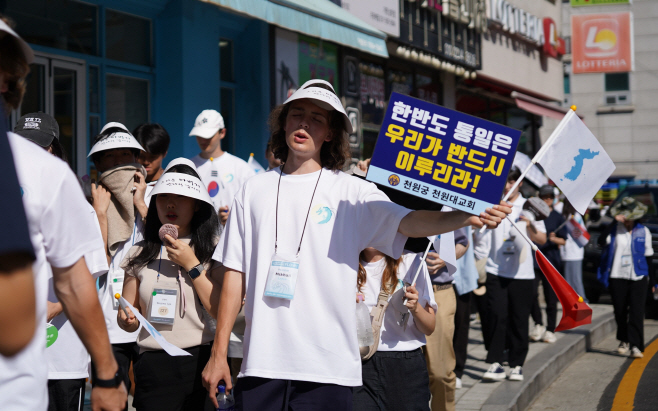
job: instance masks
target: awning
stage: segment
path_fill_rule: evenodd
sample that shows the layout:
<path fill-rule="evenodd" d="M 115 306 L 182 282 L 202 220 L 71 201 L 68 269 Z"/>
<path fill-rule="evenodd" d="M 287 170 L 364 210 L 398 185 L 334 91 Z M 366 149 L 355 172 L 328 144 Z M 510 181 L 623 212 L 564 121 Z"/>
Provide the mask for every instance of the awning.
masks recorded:
<path fill-rule="evenodd" d="M 201 0 L 259 19 L 288 30 L 295 31 L 310 36 L 333 42 L 371 54 L 387 58 L 388 54 L 385 41 L 386 34 L 367 24 L 332 2 L 325 0 Z"/>
<path fill-rule="evenodd" d="M 516 91 L 512 91 L 511 96 L 515 101 L 518 107 L 533 114 L 554 118 L 560 120 L 564 117 L 569 110 L 569 107 L 563 107 L 550 104 L 544 101 Z M 581 119 L 585 117 L 579 115 Z"/>

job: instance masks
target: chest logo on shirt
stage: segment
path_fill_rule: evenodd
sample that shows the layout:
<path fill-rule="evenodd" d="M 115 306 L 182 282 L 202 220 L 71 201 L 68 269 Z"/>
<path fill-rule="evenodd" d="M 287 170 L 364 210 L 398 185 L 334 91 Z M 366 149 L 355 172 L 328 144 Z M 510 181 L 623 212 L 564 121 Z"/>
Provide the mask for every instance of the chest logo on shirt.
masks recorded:
<path fill-rule="evenodd" d="M 58 330 L 54 325 L 50 324 L 46 324 L 46 347 L 49 347 L 54 344 L 58 337 Z"/>
<path fill-rule="evenodd" d="M 310 217 L 312 221 L 318 224 L 325 224 L 329 222 L 332 218 L 335 213 L 329 207 L 323 204 L 319 204 L 312 208 Z"/>
<path fill-rule="evenodd" d="M 217 182 L 212 180 L 208 186 L 208 193 L 210 197 L 214 197 L 218 194 L 219 190 L 219 186 Z"/>
<path fill-rule="evenodd" d="M 232 182 L 234 178 L 233 174 L 227 173 L 229 174 L 225 174 L 223 177 L 224 182 L 228 183 Z"/>

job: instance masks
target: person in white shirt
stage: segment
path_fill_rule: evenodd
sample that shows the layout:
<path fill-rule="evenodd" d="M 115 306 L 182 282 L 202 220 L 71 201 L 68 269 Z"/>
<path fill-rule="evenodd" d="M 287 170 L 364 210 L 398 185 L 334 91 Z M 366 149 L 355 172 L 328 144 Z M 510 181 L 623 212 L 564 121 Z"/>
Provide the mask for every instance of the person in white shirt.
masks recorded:
<path fill-rule="evenodd" d="M 435 315 L 437 304 L 434 299 L 426 263 L 422 259 L 422 255 L 405 250 L 402 256 L 396 260 L 372 248 L 367 248 L 361 253 L 357 279 L 357 293 L 363 294 L 364 302 L 370 312 L 377 304 L 380 293 L 383 289 L 389 294 L 388 303 L 380 330 L 378 347 L 373 356 L 362 363 L 362 386 L 354 388 L 353 407 L 354 411 L 378 409 L 395 410 L 427 409 L 430 398 L 429 379 L 426 362 L 421 348 L 426 344 L 426 335 L 431 335 L 435 328 Z M 413 282 L 420 263 L 421 269 L 418 278 Z M 405 325 L 403 318 L 411 313 Z M 408 299 L 405 305 L 403 298 Z"/>
<path fill-rule="evenodd" d="M 646 297 L 649 286 L 654 293 L 658 287 L 652 262 L 654 252 L 651 231 L 639 222 L 648 210 L 648 206 L 632 197 L 628 196 L 623 198 L 611 207 L 610 215 L 616 219 L 607 227 L 599 238 L 599 245 L 603 246 L 600 265 L 596 276 L 609 290 L 612 299 L 617 330 L 616 336 L 619 341 L 618 352 L 623 355 L 629 353 L 632 358 L 643 358 L 644 344 L 644 314 Z"/>
<path fill-rule="evenodd" d="M 145 180 L 146 172 L 136 160 L 143 148 L 121 123 L 112 123 L 107 125 L 97 137 L 89 154 L 100 176 L 99 181 L 104 180 L 104 174 L 125 166 L 128 170 L 128 180 L 117 187 L 110 189 L 104 183 L 92 184 L 92 204 L 97 216 L 99 225 L 102 233 L 109 264 L 109 272 L 98 279 L 98 292 L 113 350 L 122 371 L 125 385 L 130 391 L 131 383 L 128 374 L 131 362 L 136 362 L 139 354 L 136 342 L 138 332 L 127 333 L 117 325 L 117 312 L 119 306 L 114 294 L 122 292 L 125 273 L 121 267 L 121 263 L 131 247 L 143 239 L 143 222 L 149 210 L 145 198 L 148 188 Z M 126 221 L 115 220 L 111 223 L 108 211 L 114 196 L 114 203 L 125 204 L 125 197 L 130 198 L 132 191 L 132 201 L 134 220 Z M 110 231 L 118 229 L 119 225 L 125 225 L 128 229 L 120 242 L 110 244 Z M 92 376 L 96 372 L 92 363 Z"/>
<path fill-rule="evenodd" d="M 48 299 L 47 306 L 48 336 L 46 354 L 48 366 L 49 411 L 78 411 L 83 407 L 85 388 L 85 380 L 88 376 L 89 356 L 83 344 L 63 311 L 63 307 L 55 292 L 52 270 L 47 266 L 49 272 L 48 277 Z M 15 133 L 33 142 L 60 159 L 65 161 L 64 151 L 59 141 L 59 127 L 55 119 L 50 115 L 41 112 L 26 114 L 19 119 L 15 127 Z M 103 246 L 84 255 L 87 267 L 94 279 L 108 272 L 108 266 L 105 252 Z M 102 240 L 102 235 L 100 229 L 97 225 L 91 225 L 90 230 L 95 231 L 98 238 Z M 92 221 L 96 221 L 96 214 L 91 205 L 85 203 L 92 217 Z"/>
<path fill-rule="evenodd" d="M 529 318 L 534 296 L 534 274 L 532 250 L 530 246 L 506 218 L 497 229 L 491 231 L 490 248 L 485 268 L 487 273 L 486 288 L 487 321 L 485 337 L 490 338 L 486 360 L 491 366 L 484 374 L 483 379 L 498 381 L 506 378 L 505 371 L 502 366 L 505 349 L 509 350 L 508 359 L 510 370 L 508 378 L 513 381 L 523 381 L 522 367 L 528 354 L 529 342 Z M 509 219 L 516 222 L 520 229 L 525 229 L 530 240 L 539 245 L 546 243 L 546 231 L 542 221 L 531 221 L 521 213 L 526 200 L 518 193 L 522 183 L 515 188 L 509 199 L 513 206 Z M 521 174 L 515 166 L 508 175 L 505 194 L 511 189 Z"/>
<path fill-rule="evenodd" d="M 194 127 L 188 135 L 195 137 L 201 151 L 198 155 L 191 159 L 195 165 L 219 215 L 222 225 L 226 224 L 234 197 L 247 179 L 255 175 L 254 170 L 248 166 L 247 162 L 222 150 L 221 141 L 226 135 L 226 130 L 224 120 L 220 113 L 215 110 L 204 110 L 198 115 Z"/>
<path fill-rule="evenodd" d="M 117 379 L 118 365 L 113 356 L 102 317 L 102 311 L 94 292 L 93 280 L 85 264 L 87 254 L 103 248 L 102 237 L 91 228 L 95 222 L 75 176 L 66 163 L 54 157 L 33 143 L 13 133 L 6 133 L 13 157 L 36 260 L 33 266 L 37 324 L 45 325 L 47 316 L 48 275 L 52 269 L 53 288 L 67 316 L 90 354 L 98 370 L 97 384 L 91 394 L 95 409 L 120 410 L 126 405 L 127 393 L 121 380 Z M 47 337 L 37 329 L 28 346 L 12 358 L 0 356 L 0 402 L 3 410 L 46 410 L 48 406 L 48 393 L 47 388 L 48 366 L 44 356 L 46 338 L 51 340 L 54 333 L 49 332 Z M 32 60 L 32 52 L 27 44 L 11 29 L 0 14 L 0 87 L 2 94 L 0 105 L 4 113 L 4 99 L 9 96 L 9 107 L 20 104 L 27 70 L 17 76 L 15 70 L 26 66 Z"/>
<path fill-rule="evenodd" d="M 272 146 L 275 157 L 284 160 L 284 166 L 250 178 L 235 196 L 230 217 L 213 257 L 226 267 L 221 294 L 217 329 L 211 357 L 203 373 L 203 380 L 211 398 L 215 398 L 217 384 L 223 379 L 229 390 L 232 385 L 226 357 L 231 329 L 246 293 L 245 315 L 244 358 L 236 387 L 236 409 L 281 410 L 286 403 L 290 409 L 349 410 L 352 406 L 352 387 L 361 385 L 361 364 L 356 335 L 354 292 L 360 251 L 372 247 L 394 258 L 400 257 L 407 236 L 423 237 L 453 230 L 469 224 L 495 227 L 511 209 L 505 205 L 497 205 L 477 217 L 462 212 L 412 211 L 391 202 L 375 185 L 340 172 L 349 157 L 347 135 L 352 126 L 338 97 L 329 82 L 312 79 L 299 89 L 283 105 L 274 109 L 270 116 L 273 131 Z"/>
<path fill-rule="evenodd" d="M 582 274 L 582 268 L 584 256 L 584 246 L 579 245 L 570 233 L 566 240 L 566 244 L 560 248 L 560 256 L 563 263 L 565 279 L 578 295 L 583 297 L 585 302 L 589 303 L 584 288 Z M 565 198 L 564 202 L 560 202 L 555 205 L 555 210 L 561 213 L 565 219 L 573 218 L 581 226 L 585 227 L 585 223 L 582 216 L 575 210 L 569 201 Z"/>

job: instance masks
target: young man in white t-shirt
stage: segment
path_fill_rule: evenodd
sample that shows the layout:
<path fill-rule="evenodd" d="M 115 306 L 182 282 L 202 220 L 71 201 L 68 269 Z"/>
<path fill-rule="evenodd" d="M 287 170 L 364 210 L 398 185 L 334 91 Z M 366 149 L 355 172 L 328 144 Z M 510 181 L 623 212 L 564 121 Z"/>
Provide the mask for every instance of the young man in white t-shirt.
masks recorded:
<path fill-rule="evenodd" d="M 529 342 L 529 318 L 534 296 L 534 275 L 532 248 L 506 218 L 490 235 L 490 249 L 485 268 L 487 273 L 486 288 L 486 301 L 487 311 L 486 320 L 483 324 L 488 330 L 482 333 L 489 339 L 486 362 L 492 364 L 482 378 L 496 381 L 505 379 L 506 375 L 502 366 L 505 350 L 509 349 L 508 360 L 511 371 L 508 378 L 513 381 L 523 381 L 522 367 L 528 352 Z M 530 240 L 541 246 L 546 242 L 546 231 L 543 221 L 531 221 L 522 214 L 523 205 L 527 201 L 519 193 L 522 182 L 509 197 L 509 201 L 513 206 L 509 219 L 516 222 L 520 229 L 525 229 Z M 505 194 L 510 190 L 521 174 L 517 168 L 512 168 L 508 176 Z"/>
<path fill-rule="evenodd" d="M 195 137 L 201 151 L 198 155 L 191 159 L 195 165 L 219 215 L 221 224 L 226 224 L 234 197 L 247 179 L 255 175 L 254 171 L 245 161 L 222 150 L 221 141 L 226 135 L 226 130 L 224 120 L 220 113 L 215 110 L 204 110 L 199 114 L 189 135 Z"/>
<path fill-rule="evenodd" d="M 231 329 L 246 292 L 244 358 L 236 389 L 236 409 L 281 410 L 286 403 L 290 409 L 349 410 L 352 406 L 352 387 L 361 385 L 361 363 L 356 335 L 354 290 L 361 249 L 372 247 L 394 258 L 399 257 L 408 236 L 423 237 L 453 230 L 471 224 L 495 227 L 511 209 L 500 204 L 477 217 L 461 212 L 411 211 L 393 203 L 373 184 L 350 176 L 340 171 L 349 158 L 347 135 L 353 129 L 341 103 L 329 82 L 311 79 L 270 115 L 273 127 L 272 146 L 275 157 L 286 160 L 283 166 L 249 179 L 235 197 L 230 217 L 213 257 L 226 267 L 219 310 L 217 331 L 211 357 L 203 373 L 204 384 L 213 400 L 218 382 L 224 380 L 228 389 L 232 387 L 226 356 Z"/>

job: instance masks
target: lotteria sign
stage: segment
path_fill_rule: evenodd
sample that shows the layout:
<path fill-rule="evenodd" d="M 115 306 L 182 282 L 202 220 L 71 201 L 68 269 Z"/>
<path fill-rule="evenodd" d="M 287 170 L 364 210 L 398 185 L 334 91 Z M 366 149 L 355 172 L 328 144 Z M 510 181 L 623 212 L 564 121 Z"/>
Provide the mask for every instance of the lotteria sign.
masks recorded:
<path fill-rule="evenodd" d="M 496 23 L 501 26 L 503 30 L 523 38 L 527 41 L 541 48 L 544 52 L 552 57 L 557 58 L 559 54 L 565 54 L 565 44 L 563 39 L 558 36 L 558 31 L 555 22 L 550 18 L 540 18 L 520 8 L 513 5 L 506 0 L 490 0 L 489 14 L 489 18 Z"/>
<path fill-rule="evenodd" d="M 627 72 L 633 70 L 632 19 L 630 12 L 617 13 L 573 15 L 571 20 L 572 32 L 572 41 L 573 73 L 612 72 Z"/>

